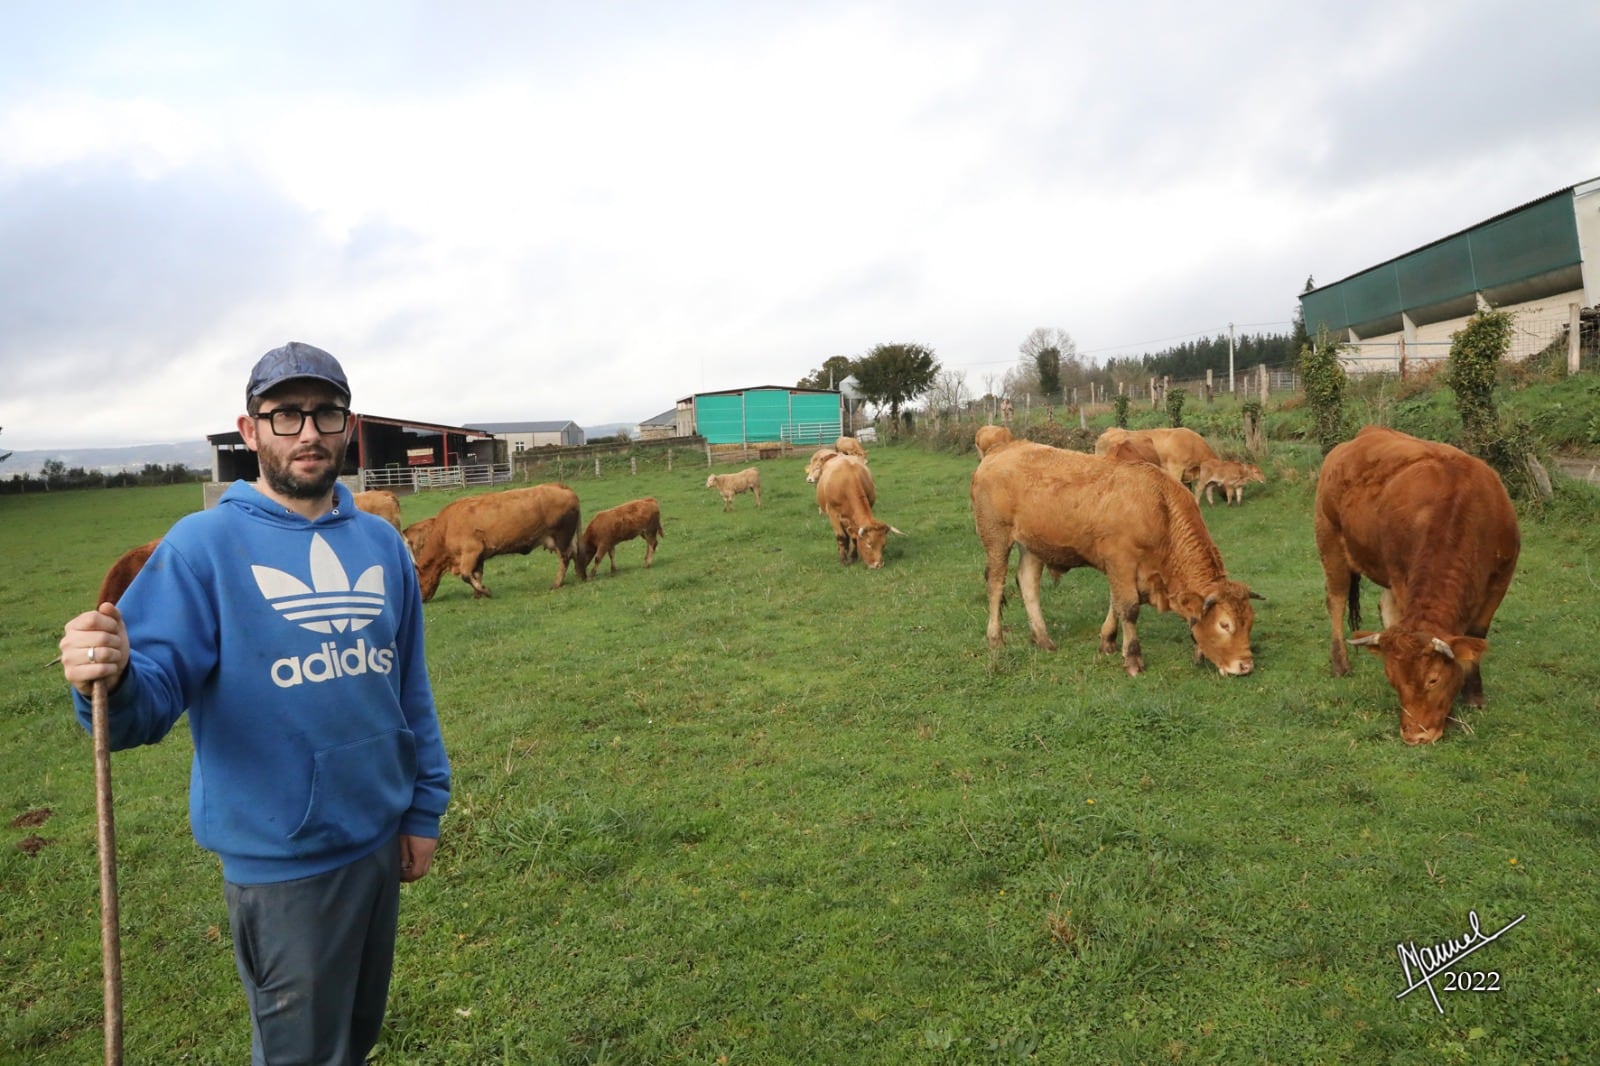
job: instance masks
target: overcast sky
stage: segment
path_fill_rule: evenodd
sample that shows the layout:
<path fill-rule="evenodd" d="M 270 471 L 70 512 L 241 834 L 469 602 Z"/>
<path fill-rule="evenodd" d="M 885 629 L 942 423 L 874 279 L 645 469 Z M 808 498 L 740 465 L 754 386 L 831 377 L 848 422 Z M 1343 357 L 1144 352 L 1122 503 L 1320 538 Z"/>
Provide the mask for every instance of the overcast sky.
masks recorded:
<path fill-rule="evenodd" d="M 859 356 L 879 342 L 922 342 L 977 392 L 1019 360 L 1018 346 L 1034 327 L 1064 328 L 1088 358 L 1140 353 L 1223 332 L 1287 332 L 1308 274 L 1325 284 L 1600 172 L 1600 2 L 1153 3 L 680 0 L 673 2 L 17 3 L 0 13 L 0 450 L 191 440 L 232 427 L 254 358 L 293 338 L 330 349 L 350 373 L 358 411 L 446 423 L 534 419 L 635 423 L 698 391 L 795 382 L 832 355 Z"/>

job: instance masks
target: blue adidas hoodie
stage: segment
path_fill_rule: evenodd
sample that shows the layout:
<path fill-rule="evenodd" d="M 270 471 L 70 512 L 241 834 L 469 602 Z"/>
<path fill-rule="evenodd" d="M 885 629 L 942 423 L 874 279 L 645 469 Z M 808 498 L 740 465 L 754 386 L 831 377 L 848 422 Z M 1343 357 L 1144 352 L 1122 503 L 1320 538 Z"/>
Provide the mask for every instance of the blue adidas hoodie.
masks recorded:
<path fill-rule="evenodd" d="M 413 564 L 401 535 L 388 523 L 358 510 L 344 485 L 336 486 L 334 510 L 313 522 L 287 510 L 242 481 L 231 485 L 214 509 L 185 517 L 173 526 L 120 601 L 131 645 L 130 661 L 108 703 L 111 746 L 118 750 L 161 740 L 187 708 L 195 751 L 190 786 L 190 820 L 196 842 L 220 856 L 225 879 L 243 884 L 284 881 L 327 872 L 369 854 L 397 833 L 436 838 L 449 795 L 450 774 L 426 668 L 421 601 Z M 91 704 L 73 691 L 79 721 L 90 728 Z"/>

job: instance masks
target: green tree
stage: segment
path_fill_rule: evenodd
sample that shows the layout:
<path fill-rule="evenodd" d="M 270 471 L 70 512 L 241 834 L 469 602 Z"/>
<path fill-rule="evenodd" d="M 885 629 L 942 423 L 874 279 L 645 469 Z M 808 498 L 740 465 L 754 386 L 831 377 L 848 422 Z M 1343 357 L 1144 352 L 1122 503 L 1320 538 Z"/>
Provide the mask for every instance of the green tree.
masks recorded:
<path fill-rule="evenodd" d="M 1082 366 L 1078 360 L 1075 343 L 1069 333 L 1062 329 L 1040 327 L 1034 329 L 1019 346 L 1019 350 L 1036 377 L 1039 393 L 1047 400 L 1060 399 L 1066 377 L 1070 373 L 1075 384 L 1085 378 Z"/>
<path fill-rule="evenodd" d="M 888 406 L 893 425 L 898 426 L 901 407 L 929 390 L 938 376 L 940 366 L 931 348 L 917 343 L 878 344 L 853 363 L 853 372 L 864 400 L 880 407 Z"/>
<path fill-rule="evenodd" d="M 1298 353 L 1311 343 L 1311 338 L 1308 332 L 1304 316 L 1303 306 L 1297 300 L 1293 321 L 1293 329 L 1289 339 L 1291 351 Z M 1309 275 L 1301 295 L 1313 291 L 1315 287 L 1314 277 Z"/>
<path fill-rule="evenodd" d="M 832 356 L 825 360 L 820 368 L 800 380 L 797 384 L 797 388 L 822 389 L 836 389 L 841 381 L 853 373 L 853 361 L 847 356 Z"/>
<path fill-rule="evenodd" d="M 1347 375 L 1339 359 L 1344 346 L 1332 339 L 1325 327 L 1320 327 L 1315 340 L 1303 349 L 1300 356 L 1300 366 L 1307 402 L 1313 413 L 1314 429 L 1324 456 L 1346 438 L 1343 402 Z"/>
<path fill-rule="evenodd" d="M 1173 387 L 1168 392 L 1166 398 L 1166 408 L 1169 418 L 1170 427 L 1181 428 L 1183 424 L 1182 419 L 1182 413 L 1188 392 L 1180 387 Z"/>

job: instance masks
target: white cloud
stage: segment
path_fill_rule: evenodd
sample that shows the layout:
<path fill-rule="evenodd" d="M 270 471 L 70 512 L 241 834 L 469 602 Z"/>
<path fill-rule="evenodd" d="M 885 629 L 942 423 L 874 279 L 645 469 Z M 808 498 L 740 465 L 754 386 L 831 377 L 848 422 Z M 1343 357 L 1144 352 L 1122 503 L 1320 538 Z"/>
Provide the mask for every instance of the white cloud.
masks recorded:
<path fill-rule="evenodd" d="M 770 9 L 712 1 L 659 8 L 340 7 L 289 14 L 275 6 L 215 8 L 172 24 L 109 7 L 95 19 L 36 12 L 0 54 L 0 314 L 13 326 L 0 346 L 0 418 L 9 448 L 145 440 L 156 408 L 163 435 L 196 436 L 230 427 L 247 367 L 258 353 L 294 337 L 328 347 L 347 362 L 361 406 L 378 413 L 432 419 L 569 417 L 588 424 L 648 417 L 696 389 L 794 381 L 829 357 L 900 339 L 924 342 L 971 381 L 1016 359 L 1016 345 L 1036 326 L 1064 327 L 1092 355 L 1131 354 L 1232 323 L 1287 324 L 1307 274 L 1327 282 L 1600 171 L 1594 75 L 1542 45 L 1552 23 L 1593 30 L 1600 17 L 1576 0 L 1512 21 L 1488 3 L 1250 7 L 1217 12 L 1155 2 L 1105 8 L 1013 1 L 982 7 L 877 2 Z"/>

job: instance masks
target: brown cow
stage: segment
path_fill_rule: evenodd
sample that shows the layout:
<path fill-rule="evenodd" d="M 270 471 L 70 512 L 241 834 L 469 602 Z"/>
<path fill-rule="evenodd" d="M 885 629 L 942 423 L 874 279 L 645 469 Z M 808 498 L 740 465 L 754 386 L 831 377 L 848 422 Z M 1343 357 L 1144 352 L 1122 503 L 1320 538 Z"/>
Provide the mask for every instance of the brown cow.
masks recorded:
<path fill-rule="evenodd" d="M 866 465 L 854 457 L 840 456 L 824 465 L 817 483 L 816 498 L 819 509 L 828 517 L 834 532 L 841 564 L 848 564 L 859 557 L 870 570 L 883 567 L 883 549 L 889 533 L 904 535 L 902 531 L 875 518 L 872 513 L 876 498 L 875 483 Z"/>
<path fill-rule="evenodd" d="M 1217 459 L 1204 461 L 1200 464 L 1193 486 L 1197 503 L 1203 490 L 1208 503 L 1215 505 L 1214 488 L 1220 486 L 1224 488 L 1225 503 L 1229 505 L 1242 504 L 1243 486 L 1248 483 L 1264 483 L 1266 478 L 1258 466 L 1237 461 Z"/>
<path fill-rule="evenodd" d="M 1104 431 L 1096 441 L 1096 455 L 1105 455 L 1110 448 L 1119 441 L 1132 438 L 1147 441 L 1154 449 L 1160 459 L 1159 465 L 1179 483 L 1188 483 L 1195 479 L 1201 462 L 1219 458 L 1203 437 L 1194 431 L 1183 427 L 1167 427 L 1132 431 L 1112 426 Z"/>
<path fill-rule="evenodd" d="M 805 469 L 805 479 L 808 484 L 814 484 L 817 480 L 824 464 L 842 454 L 838 450 L 831 448 L 821 448 L 813 453 Z"/>
<path fill-rule="evenodd" d="M 1011 432 L 1006 426 L 990 424 L 979 428 L 976 432 L 974 440 L 975 446 L 980 455 L 985 455 L 991 450 L 1014 440 Z"/>
<path fill-rule="evenodd" d="M 744 492 L 753 492 L 756 508 L 761 507 L 760 482 L 760 474 L 758 469 L 752 467 L 733 474 L 717 475 L 708 475 L 705 487 L 717 489 L 724 502 L 724 511 L 731 510 L 734 496 Z"/>
<path fill-rule="evenodd" d="M 1383 656 L 1385 674 L 1401 699 L 1400 733 L 1408 744 L 1439 740 L 1457 694 L 1470 706 L 1484 706 L 1480 667 L 1490 623 L 1511 582 L 1520 549 L 1520 535 L 1515 512 L 1502 482 L 1487 464 L 1449 445 L 1422 440 L 1387 428 L 1370 426 L 1329 452 L 1321 467 L 1314 506 L 1315 537 L 1325 575 L 1326 599 L 1332 628 L 1331 667 L 1335 677 L 1350 671 L 1340 620 L 1347 607 L 1351 629 L 1359 626 L 1359 581 L 1363 575 L 1385 590 L 1381 598 L 1382 631 L 1352 633 L 1350 642 Z"/>
<path fill-rule="evenodd" d="M 435 522 L 435 518 L 422 519 L 407 526 L 402 530 L 402 534 L 406 541 L 414 559 L 419 556 L 426 544 Z"/>
<path fill-rule="evenodd" d="M 490 557 L 511 553 L 526 554 L 541 546 L 559 555 L 560 563 L 553 589 L 563 585 L 569 562 L 576 560 L 579 579 L 587 580 L 587 560 L 582 554 L 580 509 L 577 494 L 563 484 L 549 483 L 526 488 L 501 491 L 459 499 L 445 506 L 435 518 L 423 548 L 414 554 L 423 601 L 431 600 L 446 569 L 458 575 L 473 588 L 475 597 L 492 595 L 482 582 L 483 564 Z"/>
<path fill-rule="evenodd" d="M 353 494 L 354 503 L 359 509 L 375 515 L 386 520 L 398 530 L 401 530 L 399 500 L 395 493 L 389 490 L 369 490 Z"/>
<path fill-rule="evenodd" d="M 611 572 L 616 573 L 614 550 L 619 543 L 641 536 L 647 545 L 644 567 L 649 568 L 653 561 L 658 537 L 664 536 L 658 502 L 653 496 L 628 502 L 597 513 L 591 519 L 582 536 L 583 557 L 591 562 L 592 574 L 598 574 L 599 562 L 603 556 L 609 559 Z"/>
<path fill-rule="evenodd" d="M 989 607 L 988 640 L 992 648 L 1003 644 L 1000 616 L 1004 585 L 1012 544 L 1021 549 L 1017 574 L 1035 645 L 1054 651 L 1039 605 L 1042 571 L 1091 566 L 1105 574 L 1110 587 L 1110 609 L 1101 628 L 1100 652 L 1115 652 L 1114 639 L 1120 619 L 1124 667 L 1131 676 L 1145 669 L 1135 626 L 1141 603 L 1183 616 L 1195 641 L 1194 662 L 1206 657 L 1225 675 L 1247 675 L 1254 668 L 1249 638 L 1254 616 L 1250 598 L 1263 598 L 1229 577 L 1190 493 L 1147 463 L 1118 463 L 1026 441 L 987 454 L 971 478 L 971 497 L 976 529 L 985 549 Z"/>
<path fill-rule="evenodd" d="M 160 542 L 160 537 L 125 552 L 115 561 L 104 576 L 95 601 L 95 606 L 107 602 L 116 604 Z"/>
<path fill-rule="evenodd" d="M 834 450 L 842 454 L 854 456 L 860 459 L 863 463 L 867 462 L 867 454 L 864 447 L 855 437 L 841 436 L 835 441 Z"/>
<path fill-rule="evenodd" d="M 1130 436 L 1114 440 L 1103 452 L 1097 452 L 1107 458 L 1121 462 L 1146 462 L 1159 469 L 1163 469 L 1162 458 L 1148 438 Z"/>

